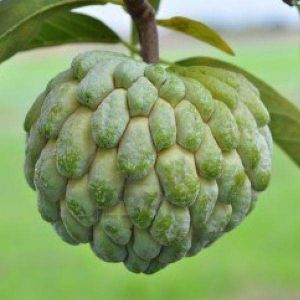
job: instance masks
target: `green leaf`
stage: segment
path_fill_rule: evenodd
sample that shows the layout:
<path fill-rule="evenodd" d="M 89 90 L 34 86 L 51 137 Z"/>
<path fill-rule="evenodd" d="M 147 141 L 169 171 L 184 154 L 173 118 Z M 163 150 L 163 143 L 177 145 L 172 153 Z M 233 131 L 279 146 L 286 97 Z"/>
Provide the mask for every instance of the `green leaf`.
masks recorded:
<path fill-rule="evenodd" d="M 40 25 L 44 18 L 50 16 L 55 13 L 57 13 L 62 9 L 69 9 L 81 6 L 93 4 L 105 4 L 109 2 L 117 4 L 122 4 L 123 0 L 110 0 L 112 1 L 104 0 L 29 0 L 25 1 L 15 0 L 2 0 L 0 3 L 0 62 L 8 58 L 25 47 L 25 49 L 39 31 Z"/>
<path fill-rule="evenodd" d="M 234 55 L 234 53 L 230 46 L 223 39 L 219 34 L 209 27 L 201 22 L 190 19 L 183 17 L 174 17 L 169 19 L 163 20 L 157 20 L 157 24 L 172 30 L 178 31 L 195 38 L 199 40 L 217 48 L 231 55 Z"/>
<path fill-rule="evenodd" d="M 217 59 L 206 57 L 195 57 L 176 62 L 177 65 L 195 68 L 200 65 L 222 68 L 242 74 L 258 88 L 261 94 L 261 98 L 268 110 L 271 116 L 270 128 L 272 132 L 273 138 L 278 145 L 300 166 L 300 108 L 275 90 L 270 86 L 250 73 L 237 66 Z"/>
<path fill-rule="evenodd" d="M 30 43 L 22 50 L 26 50 L 41 47 L 46 47 L 69 43 L 93 42 L 110 43 L 117 43 L 121 40 L 113 31 L 100 21 L 88 16 L 76 13 L 73 13 L 68 10 L 62 10 L 44 19 L 36 35 Z M 76 31 L 73 29 L 76 28 Z"/>

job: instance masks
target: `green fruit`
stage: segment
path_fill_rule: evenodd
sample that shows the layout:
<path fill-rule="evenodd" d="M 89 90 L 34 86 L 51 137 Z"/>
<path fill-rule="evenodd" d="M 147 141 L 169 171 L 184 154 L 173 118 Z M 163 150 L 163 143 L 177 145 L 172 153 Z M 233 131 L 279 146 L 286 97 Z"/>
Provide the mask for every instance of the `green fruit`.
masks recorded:
<path fill-rule="evenodd" d="M 72 67 L 52 79 L 45 90 L 37 99 L 26 116 L 25 127 L 27 134 L 25 169 L 26 178 L 30 186 L 37 190 L 39 211 L 43 219 L 52 224 L 58 235 L 68 244 L 90 243 L 92 249 L 100 259 L 110 262 L 122 262 L 130 271 L 151 274 L 186 256 L 192 256 L 211 244 L 223 234 L 239 225 L 254 206 L 259 192 L 265 190 L 269 182 L 271 171 L 272 140 L 268 126 L 269 114 L 260 99 L 258 91 L 241 75 L 220 69 L 207 67 L 198 68 L 192 79 L 184 75 L 184 68 L 180 75 L 167 71 L 162 65 L 148 65 L 123 55 L 111 52 L 93 51 L 78 56 L 73 60 Z"/>

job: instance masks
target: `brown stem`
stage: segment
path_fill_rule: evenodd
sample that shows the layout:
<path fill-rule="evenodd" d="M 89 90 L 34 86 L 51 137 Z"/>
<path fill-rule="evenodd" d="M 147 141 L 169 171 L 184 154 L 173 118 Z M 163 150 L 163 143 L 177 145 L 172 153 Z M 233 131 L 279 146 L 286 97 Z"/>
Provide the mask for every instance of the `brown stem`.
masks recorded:
<path fill-rule="evenodd" d="M 159 63 L 159 58 L 158 35 L 157 28 L 155 20 L 155 14 L 154 10 L 147 0 L 124 0 L 129 13 L 136 25 L 138 30 L 140 43 L 141 47 L 141 54 L 144 61 L 148 63 Z"/>

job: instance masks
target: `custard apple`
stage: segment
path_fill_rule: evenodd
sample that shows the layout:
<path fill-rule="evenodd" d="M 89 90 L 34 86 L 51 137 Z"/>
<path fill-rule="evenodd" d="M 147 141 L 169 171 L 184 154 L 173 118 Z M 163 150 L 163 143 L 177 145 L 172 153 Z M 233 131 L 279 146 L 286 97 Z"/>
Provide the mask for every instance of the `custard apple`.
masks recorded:
<path fill-rule="evenodd" d="M 271 171 L 272 139 L 268 126 L 269 113 L 260 99 L 259 91 L 241 75 L 221 69 L 209 67 L 198 67 L 194 78 L 187 77 L 183 67 L 180 74 L 167 70 L 161 65 L 149 65 L 118 53 L 99 51 L 91 51 L 77 56 L 72 63 L 71 68 L 57 75 L 36 100 L 27 114 L 24 126 L 27 133 L 25 171 L 27 182 L 37 193 L 37 205 L 42 218 L 51 224 L 61 239 L 72 245 L 90 242 L 91 248 L 98 257 L 107 262 L 122 262 L 132 272 L 153 273 L 186 256 L 192 256 L 211 244 L 223 234 L 239 225 L 254 206 L 259 192 L 265 190 L 269 182 Z"/>

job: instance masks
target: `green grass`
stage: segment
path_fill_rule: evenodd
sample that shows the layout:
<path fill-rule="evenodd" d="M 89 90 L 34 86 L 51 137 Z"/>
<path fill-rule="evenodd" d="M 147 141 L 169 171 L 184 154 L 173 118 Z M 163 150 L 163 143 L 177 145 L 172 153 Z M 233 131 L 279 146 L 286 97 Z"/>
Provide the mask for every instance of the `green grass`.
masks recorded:
<path fill-rule="evenodd" d="M 277 147 L 274 156 L 274 172 L 270 188 L 261 195 L 256 209 L 239 228 L 226 235 L 210 248 L 195 257 L 185 259 L 152 276 L 130 274 L 122 265 L 109 264 L 98 260 L 87 246 L 73 247 L 63 243 L 56 235 L 50 226 L 41 220 L 36 209 L 35 195 L 26 184 L 23 174 L 24 144 L 25 137 L 22 128 L 23 117 L 30 104 L 38 93 L 43 89 L 49 78 L 68 66 L 71 59 L 71 54 L 58 54 L 48 57 L 30 54 L 14 58 L 0 66 L 0 238 L 0 299 L 44 300 L 51 299 L 77 300 L 88 299 L 141 299 L 145 300 L 152 299 L 232 299 L 237 295 L 237 299 L 246 299 L 253 290 L 262 291 L 274 295 L 273 299 L 278 299 L 277 294 L 283 293 L 286 300 L 291 293 L 300 294 L 299 282 L 300 278 L 299 258 L 300 248 L 300 208 L 299 193 L 300 171 Z M 288 95 L 295 95 L 299 87 L 299 79 L 300 62 L 297 55 L 297 45 L 270 45 L 239 47 L 236 62 L 254 72 Z M 177 51 L 177 58 L 187 54 L 187 50 Z"/>

